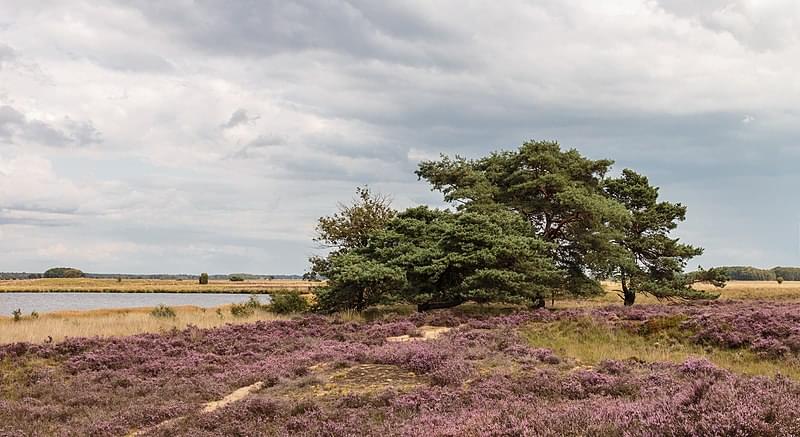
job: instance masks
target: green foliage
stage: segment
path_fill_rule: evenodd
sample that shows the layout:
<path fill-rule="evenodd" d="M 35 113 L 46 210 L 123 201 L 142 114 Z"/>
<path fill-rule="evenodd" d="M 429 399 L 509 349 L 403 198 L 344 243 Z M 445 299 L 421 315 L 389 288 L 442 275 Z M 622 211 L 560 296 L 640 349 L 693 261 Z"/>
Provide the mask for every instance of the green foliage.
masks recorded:
<path fill-rule="evenodd" d="M 391 208 L 390 198 L 380 194 L 373 194 L 368 187 L 356 187 L 356 193 L 357 197 L 351 205 L 339 204 L 339 211 L 331 216 L 320 218 L 316 229 L 317 233 L 316 241 L 327 247 L 339 249 L 347 249 L 366 246 L 371 232 L 379 229 L 395 215 L 396 211 Z"/>
<path fill-rule="evenodd" d="M 229 281 L 234 282 L 243 282 L 245 279 L 241 276 L 236 275 L 232 275 L 229 277 Z"/>
<path fill-rule="evenodd" d="M 21 309 L 17 309 L 12 311 L 12 315 L 14 323 L 15 322 L 19 322 L 22 318 L 22 314 Z"/>
<path fill-rule="evenodd" d="M 703 253 L 703 249 L 680 243 L 678 238 L 670 238 L 669 234 L 677 227 L 678 222 L 685 220 L 686 206 L 658 200 L 658 188 L 650 185 L 646 177 L 626 168 L 620 177 L 606 180 L 604 186 L 609 197 L 624 205 L 629 214 L 629 220 L 623 225 L 621 238 L 616 241 L 617 249 L 608 259 L 607 275 L 621 282 L 625 305 L 633 305 L 637 293 L 646 293 L 660 298 L 713 299 L 719 295 L 696 291 L 690 287 L 694 282 L 709 282 L 722 287 L 726 279 L 722 272 L 714 269 L 707 271 L 701 269 L 694 275 L 682 275 L 688 260 Z"/>
<path fill-rule="evenodd" d="M 199 284 L 204 285 L 208 284 L 209 278 L 208 274 L 204 272 L 203 274 L 202 272 L 199 278 Z"/>
<path fill-rule="evenodd" d="M 151 316 L 158 318 L 175 318 L 176 314 L 174 310 L 170 307 L 163 304 L 160 304 L 150 312 Z"/>
<path fill-rule="evenodd" d="M 55 268 L 51 268 L 44 272 L 43 276 L 46 278 L 80 278 L 85 277 L 85 273 L 80 270 L 74 268 L 64 267 L 57 267 Z"/>
<path fill-rule="evenodd" d="M 527 226 L 517 215 L 501 209 L 479 208 L 454 212 L 417 207 L 402 212 L 386 224 L 385 229 L 373 232 L 365 247 L 336 254 L 328 258 L 327 268 L 323 273 L 328 279 L 328 286 L 321 290 L 317 297 L 319 309 L 330 311 L 354 308 L 360 310 L 372 305 L 400 300 L 418 304 L 421 309 L 452 306 L 468 301 L 534 304 L 541 301 L 546 291 L 558 279 L 558 271 L 547 256 L 548 245 L 527 233 Z"/>
<path fill-rule="evenodd" d="M 257 298 L 255 295 L 251 295 L 247 302 L 239 304 L 232 304 L 230 310 L 231 314 L 235 317 L 246 317 L 252 315 L 257 310 L 263 310 L 264 307 Z"/>
<path fill-rule="evenodd" d="M 651 185 L 646 177 L 626 168 L 617 178 L 606 177 L 614 161 L 588 159 L 574 149 L 563 151 L 557 142 L 524 142 L 518 150 L 497 152 L 483 158 L 470 160 L 457 156 L 422 162 L 416 174 L 444 194 L 444 199 L 457 205 L 456 212 L 419 207 L 397 213 L 390 209 L 384 197 L 374 198 L 367 189 L 358 189 L 360 199 L 352 206 L 341 206 L 338 214 L 320 219 L 317 240 L 335 249 L 326 257 L 312 258 L 312 271 L 330 281 L 317 295 L 318 308 L 329 311 L 352 309 L 362 310 L 369 305 L 397 301 L 418 303 L 420 309 L 450 306 L 467 301 L 517 303 L 542 306 L 546 295 L 584 295 L 601 292 L 599 277 L 620 280 L 626 305 L 634 304 L 636 293 L 647 293 L 659 298 L 710 299 L 719 295 L 693 290 L 692 284 L 703 281 L 722 287 L 727 279 L 721 270 L 713 269 L 684 274 L 685 264 L 703 250 L 683 243 L 669 235 L 686 216 L 686 206 L 658 200 L 658 188 Z"/>
<path fill-rule="evenodd" d="M 287 293 L 283 294 L 278 294 L 272 295 L 271 301 L 269 306 L 271 311 L 278 314 L 282 314 L 299 313 L 307 311 L 309 306 L 307 300 L 301 296 L 295 293 Z"/>
<path fill-rule="evenodd" d="M 444 157 L 438 161 L 423 162 L 416 173 L 444 193 L 445 200 L 459 203 L 461 209 L 469 206 L 498 204 L 520 215 L 530 226 L 530 234 L 553 245 L 549 251 L 554 263 L 564 274 L 558 286 L 561 291 L 571 294 L 584 294 L 600 290 L 596 277 L 612 278 L 621 281 L 626 304 L 633 304 L 637 292 L 649 293 L 659 297 L 713 298 L 713 294 L 702 294 L 690 289 L 690 281 L 682 273 L 688 260 L 702 253 L 702 249 L 681 243 L 668 235 L 685 218 L 686 208 L 680 204 L 658 201 L 658 188 L 651 186 L 646 177 L 626 168 L 618 178 L 606 178 L 613 161 L 587 159 L 575 150 L 562 151 L 557 142 L 526 142 L 516 151 L 497 152 L 477 160 Z"/>
<path fill-rule="evenodd" d="M 587 273 L 597 269 L 597 264 L 602 263 L 613 249 L 611 242 L 620 234 L 618 229 L 628 218 L 624 207 L 606 195 L 603 189 L 603 178 L 613 162 L 608 160 L 592 160 L 584 157 L 575 150 L 562 151 L 557 142 L 525 142 L 517 151 L 494 152 L 487 157 L 475 160 L 443 157 L 438 161 L 427 161 L 420 164 L 417 175 L 429 181 L 435 189 L 442 191 L 446 201 L 455 202 L 462 208 L 471 205 L 497 204 L 520 215 L 529 225 L 530 235 L 552 244 L 550 255 L 557 267 L 565 273 L 558 287 L 572 294 L 582 294 L 601 291 L 599 284 L 587 277 Z"/>

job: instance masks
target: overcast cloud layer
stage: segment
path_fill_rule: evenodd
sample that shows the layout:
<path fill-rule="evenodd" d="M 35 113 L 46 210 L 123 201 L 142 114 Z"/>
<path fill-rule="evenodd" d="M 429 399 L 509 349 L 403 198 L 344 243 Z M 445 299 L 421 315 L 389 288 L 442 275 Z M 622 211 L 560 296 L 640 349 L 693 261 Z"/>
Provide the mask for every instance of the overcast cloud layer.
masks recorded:
<path fill-rule="evenodd" d="M 707 1 L 673 0 L 448 2 L 284 1 L 51 2 L 0 0 L 0 271 L 41 271 L 53 265 L 70 265 L 94 272 L 213 272 L 302 273 L 316 246 L 310 241 L 316 217 L 332 212 L 337 201 L 351 199 L 355 185 L 367 184 L 394 197 L 396 207 L 440 203 L 440 197 L 412 175 L 418 161 L 445 153 L 476 157 L 499 148 L 514 148 L 527 139 L 555 139 L 594 158 L 610 158 L 648 174 L 665 198 L 689 205 L 688 219 L 679 230 L 685 240 L 707 248 L 700 264 L 799 265 L 800 105 L 800 4 L 795 1 Z"/>

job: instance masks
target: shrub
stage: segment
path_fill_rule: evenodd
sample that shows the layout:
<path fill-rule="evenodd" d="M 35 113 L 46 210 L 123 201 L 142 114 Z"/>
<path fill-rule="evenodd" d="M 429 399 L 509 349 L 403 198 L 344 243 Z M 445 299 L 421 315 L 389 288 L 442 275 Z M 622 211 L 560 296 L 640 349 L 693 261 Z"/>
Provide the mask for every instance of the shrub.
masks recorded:
<path fill-rule="evenodd" d="M 152 310 L 150 314 L 155 317 L 160 318 L 172 318 L 176 317 L 175 311 L 171 308 L 163 304 L 160 304 Z"/>
<path fill-rule="evenodd" d="M 52 268 L 44 272 L 43 276 L 46 278 L 80 278 L 85 277 L 85 273 L 78 269 L 66 267 L 58 267 Z"/>
<path fill-rule="evenodd" d="M 241 304 L 235 304 L 231 305 L 231 314 L 235 317 L 246 317 L 252 315 L 256 310 L 260 310 L 264 308 L 264 307 L 257 298 L 253 295 L 251 295 L 248 301 Z"/>
<path fill-rule="evenodd" d="M 281 294 L 273 295 L 270 307 L 271 311 L 278 314 L 283 314 L 304 312 L 308 310 L 308 303 L 304 297 L 294 293 L 290 293 L 286 294 Z"/>
<path fill-rule="evenodd" d="M 237 275 L 233 275 L 229 277 L 229 280 L 233 282 L 243 282 L 245 279 L 242 277 Z"/>
<path fill-rule="evenodd" d="M 15 309 L 17 310 L 12 311 L 13 320 L 16 322 L 20 321 L 22 318 L 22 313 L 20 309 Z"/>
<path fill-rule="evenodd" d="M 780 276 L 776 277 L 776 280 L 778 284 L 782 284 L 784 282 L 784 278 Z"/>
<path fill-rule="evenodd" d="M 30 315 L 31 318 L 34 319 L 38 319 L 39 317 L 39 315 L 37 311 L 32 311 Z"/>
<path fill-rule="evenodd" d="M 208 284 L 209 278 L 208 279 L 208 274 L 204 272 L 203 274 L 202 272 L 199 278 L 199 283 L 203 285 Z"/>

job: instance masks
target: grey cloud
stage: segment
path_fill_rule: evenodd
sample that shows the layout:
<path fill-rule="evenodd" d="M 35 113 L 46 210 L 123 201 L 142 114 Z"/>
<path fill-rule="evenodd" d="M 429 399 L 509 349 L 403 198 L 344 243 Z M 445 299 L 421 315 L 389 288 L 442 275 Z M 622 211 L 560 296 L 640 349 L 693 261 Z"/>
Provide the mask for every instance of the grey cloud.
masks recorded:
<path fill-rule="evenodd" d="M 144 72 L 167 73 L 172 72 L 175 68 L 171 62 L 164 58 L 156 54 L 150 53 L 112 51 L 114 52 L 106 53 L 90 57 L 90 60 L 104 67 L 120 71 L 137 72 Z"/>
<path fill-rule="evenodd" d="M 90 121 L 74 121 L 68 118 L 64 122 L 62 128 L 46 122 L 28 117 L 24 114 L 9 105 L 1 105 L 0 110 L 0 140 L 12 143 L 20 141 L 31 141 L 39 144 L 53 147 L 82 146 L 101 143 L 103 137 Z"/>
<path fill-rule="evenodd" d="M 310 0 L 290 1 L 268 0 L 270 1 L 225 3 L 205 1 L 195 3 L 190 11 L 175 3 L 166 2 L 156 3 L 141 1 L 131 5 L 156 25 L 183 39 L 195 49 L 226 56 L 233 55 L 269 56 L 300 51 L 327 50 L 359 58 L 364 57 L 418 65 L 437 65 L 446 67 L 463 62 L 449 51 L 432 43 L 454 43 L 460 36 L 431 22 L 410 6 L 381 4 L 381 6 L 368 2 L 350 2 L 343 0 L 320 2 Z"/>
<path fill-rule="evenodd" d="M 287 139 L 284 137 L 276 135 L 268 135 L 262 134 L 257 137 L 235 152 L 225 157 L 228 159 L 244 159 L 257 158 L 261 156 L 261 151 L 275 147 L 287 145 Z"/>
<path fill-rule="evenodd" d="M 240 125 L 247 124 L 259 119 L 259 116 L 249 116 L 246 110 L 242 108 L 240 108 L 233 112 L 229 120 L 221 126 L 224 129 L 229 129 Z"/>
<path fill-rule="evenodd" d="M 98 188 L 91 215 L 57 230 L 67 245 L 84 248 L 84 242 L 133 242 L 145 248 L 87 270 L 198 271 L 200 255 L 207 270 L 301 272 L 311 249 L 307 237 L 315 217 L 332 212 L 337 200 L 349 200 L 354 185 L 368 183 L 401 200 L 397 206 L 441 202 L 441 197 L 413 175 L 417 159 L 442 152 L 477 157 L 494 150 L 514 148 L 527 139 L 555 139 L 594 158 L 615 158 L 617 170 L 628 166 L 646 173 L 667 198 L 688 204 L 690 218 L 679 230 L 688 241 L 708 248 L 702 263 L 792 263 L 798 255 L 792 241 L 800 215 L 795 164 L 799 158 L 797 96 L 788 84 L 793 77 L 798 14 L 784 2 L 756 10 L 746 1 L 643 0 L 622 14 L 617 3 L 547 1 L 490 3 L 369 2 L 364 0 L 230 2 L 201 1 L 191 2 L 120 2 L 119 10 L 74 7 L 54 4 L 52 17 L 13 17 L 3 36 L 58 80 L 39 87 L 10 69 L 14 85 L 0 90 L 9 106 L 0 106 L 0 141 L 13 143 L 0 159 L 25 153 L 24 141 L 64 146 L 105 142 L 109 147 L 47 152 L 58 180 Z M 66 114 L 78 104 L 90 114 L 87 121 L 38 119 L 20 109 L 34 100 L 49 112 Z M 109 44 L 67 34 L 56 19 L 67 7 L 73 19 Z M 55 234 L 31 218 L 32 236 L 46 242 Z M 18 55 L 0 45 L 0 64 Z M 36 249 L 36 243 L 20 241 L 12 249 Z M 98 98 L 110 93 L 128 96 L 123 101 Z M 0 253 L 0 261 L 14 267 L 16 259 Z M 42 43 L 26 45 L 20 42 L 32 37 Z"/>
<path fill-rule="evenodd" d="M 13 48 L 6 44 L 0 43 L 0 71 L 7 64 L 15 60 L 17 56 L 16 52 Z"/>

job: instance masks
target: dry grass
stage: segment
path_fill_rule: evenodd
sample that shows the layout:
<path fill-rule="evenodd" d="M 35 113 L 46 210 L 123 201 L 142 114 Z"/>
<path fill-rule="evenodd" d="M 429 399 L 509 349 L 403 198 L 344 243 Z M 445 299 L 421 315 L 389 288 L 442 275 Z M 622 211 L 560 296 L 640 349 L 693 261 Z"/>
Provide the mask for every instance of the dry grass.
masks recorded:
<path fill-rule="evenodd" d="M 68 311 L 45 314 L 36 319 L 26 318 L 15 323 L 12 318 L 0 318 L 0 344 L 25 341 L 30 342 L 42 342 L 50 340 L 58 341 L 67 337 L 114 336 L 122 336 L 148 332 L 164 332 L 175 328 L 182 329 L 190 325 L 202 328 L 209 328 L 231 323 L 248 323 L 260 320 L 272 320 L 286 318 L 266 311 L 257 311 L 251 315 L 243 317 L 233 317 L 227 307 L 216 309 L 204 309 L 191 306 L 173 308 L 177 314 L 175 318 L 158 318 L 150 314 L 151 308 L 113 309 L 86 311 Z"/>
<path fill-rule="evenodd" d="M 696 286 L 697 289 L 720 293 L 719 300 L 800 300 L 800 281 L 786 281 L 780 285 L 774 281 L 730 281 L 724 288 L 719 289 L 707 284 L 700 284 Z M 603 285 L 606 290 L 606 294 L 586 299 L 556 299 L 553 308 L 595 307 L 610 305 L 622 305 L 622 300 L 618 295 L 621 291 L 619 284 L 611 282 L 604 282 Z M 636 299 L 636 304 L 654 304 L 665 303 L 653 297 L 639 294 Z"/>
<path fill-rule="evenodd" d="M 193 292 L 222 293 L 229 292 L 236 293 L 273 292 L 279 290 L 308 291 L 325 283 L 297 280 L 251 280 L 239 282 L 224 280 L 215 280 L 203 285 L 194 280 L 161 280 L 139 279 L 123 279 L 120 283 L 115 279 L 71 278 L 61 278 L 55 279 L 48 278 L 44 279 L 8 280 L 0 280 L 0 292 L 128 292 Z"/>
<path fill-rule="evenodd" d="M 624 360 L 631 358 L 648 362 L 669 362 L 680 363 L 691 357 L 705 357 L 719 366 L 740 374 L 770 376 L 779 374 L 800 380 L 800 366 L 796 360 L 770 360 L 761 358 L 750 351 L 741 349 L 737 350 L 703 347 L 683 341 L 674 337 L 655 338 L 638 335 L 622 329 L 617 329 L 588 318 L 575 321 L 566 321 L 544 324 L 534 324 L 523 330 L 523 334 L 532 345 L 551 349 L 559 355 L 576 359 L 583 364 L 594 365 L 605 359 Z"/>

